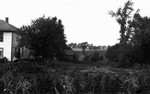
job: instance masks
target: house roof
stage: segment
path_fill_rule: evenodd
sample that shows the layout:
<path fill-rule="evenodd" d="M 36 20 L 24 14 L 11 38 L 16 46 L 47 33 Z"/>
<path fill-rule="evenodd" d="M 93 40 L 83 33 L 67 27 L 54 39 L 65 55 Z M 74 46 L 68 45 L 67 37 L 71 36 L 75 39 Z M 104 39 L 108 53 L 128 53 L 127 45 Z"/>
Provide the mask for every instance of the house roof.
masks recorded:
<path fill-rule="evenodd" d="M 11 32 L 13 32 L 17 30 L 18 29 L 14 26 L 6 22 L 7 21 L 0 20 L 0 31 Z"/>

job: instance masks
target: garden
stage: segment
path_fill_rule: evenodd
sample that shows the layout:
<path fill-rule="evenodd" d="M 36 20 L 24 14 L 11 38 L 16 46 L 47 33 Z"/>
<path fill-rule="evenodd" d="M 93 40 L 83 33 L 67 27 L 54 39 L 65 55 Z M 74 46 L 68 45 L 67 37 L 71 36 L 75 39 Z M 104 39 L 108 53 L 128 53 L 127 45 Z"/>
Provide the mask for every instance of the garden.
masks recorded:
<path fill-rule="evenodd" d="M 150 73 L 146 70 L 125 69 L 121 68 L 113 68 L 94 66 L 90 65 L 78 64 L 74 64 L 66 62 L 58 61 L 43 61 L 39 62 L 37 60 L 27 61 L 24 60 L 16 62 L 1 63 L 0 66 L 0 73 L 1 71 L 0 80 L 0 92 L 3 94 L 149 94 L 150 92 Z M 42 65 L 40 64 L 43 63 Z"/>
<path fill-rule="evenodd" d="M 17 33 L 20 36 L 18 40 L 18 47 L 26 47 L 31 51 L 29 55 L 35 57 L 32 59 L 21 59 L 15 62 L 7 61 L 0 61 L 0 93 L 3 94 L 150 94 L 150 72 L 149 68 L 150 62 L 150 27 L 150 18 L 141 16 L 138 9 L 132 16 L 133 8 L 133 2 L 129 0 L 130 1 L 126 2 L 124 7 L 117 10 L 117 12 L 110 11 L 110 15 L 116 18 L 116 20 L 120 26 L 120 36 L 119 43 L 108 47 L 106 54 L 106 57 L 99 60 L 98 53 L 94 53 L 89 61 L 90 56 L 85 57 L 85 60 L 81 61 L 75 60 L 66 60 L 64 51 L 67 49 L 72 49 L 67 46 L 66 41 L 67 43 L 66 37 L 64 33 L 64 27 L 61 20 L 56 17 L 50 17 L 46 18 L 45 16 L 39 18 L 31 21 L 31 25 L 22 26 Z M 83 49 L 86 48 L 85 44 L 84 42 Z"/>

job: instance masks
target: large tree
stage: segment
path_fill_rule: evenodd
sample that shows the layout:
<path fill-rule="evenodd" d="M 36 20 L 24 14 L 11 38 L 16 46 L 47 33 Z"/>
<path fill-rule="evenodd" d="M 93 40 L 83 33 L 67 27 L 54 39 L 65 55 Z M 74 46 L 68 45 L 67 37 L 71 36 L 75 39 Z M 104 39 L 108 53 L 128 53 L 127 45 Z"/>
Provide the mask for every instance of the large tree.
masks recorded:
<path fill-rule="evenodd" d="M 133 7 L 132 9 L 133 2 L 129 0 L 130 1 L 126 2 L 124 7 L 117 10 L 117 12 L 110 11 L 110 14 L 114 17 L 115 17 L 120 26 L 120 44 L 121 46 L 117 48 L 113 48 L 113 47 L 107 51 L 108 54 L 110 59 L 115 57 L 118 58 L 121 63 L 124 62 L 126 62 L 123 64 L 127 65 L 127 63 L 140 63 L 142 65 L 144 63 L 150 62 L 150 53 L 149 55 L 150 47 L 150 18 L 148 17 L 143 17 L 139 14 L 139 10 L 138 10 L 133 14 L 132 15 Z M 118 50 L 119 48 L 119 54 L 116 54 L 114 55 L 113 50 L 116 50 L 116 53 Z"/>
<path fill-rule="evenodd" d="M 131 32 L 127 32 L 129 31 L 128 28 L 128 23 L 130 23 L 131 15 L 131 14 L 134 9 L 132 8 L 133 4 L 133 2 L 129 0 L 129 1 L 126 2 L 123 8 L 120 8 L 116 11 L 118 12 L 110 11 L 109 14 L 113 17 L 115 17 L 117 21 L 120 26 L 120 44 L 123 45 L 127 44 L 128 41 L 130 36 L 129 37 L 130 33 Z"/>
<path fill-rule="evenodd" d="M 130 43 L 136 47 L 138 47 L 138 52 L 142 52 L 138 55 L 140 55 L 140 58 L 137 58 L 141 60 L 138 60 L 142 62 L 140 63 L 146 62 L 150 62 L 150 52 L 149 54 L 150 50 L 150 18 L 148 17 L 143 17 L 137 12 L 134 16 L 133 20 L 131 21 L 130 28 L 132 29 L 130 29 L 132 33 L 132 35 Z"/>
<path fill-rule="evenodd" d="M 88 42 L 82 42 L 81 45 L 81 47 L 83 51 L 83 55 L 85 55 L 85 49 L 87 48 L 88 44 Z"/>
<path fill-rule="evenodd" d="M 21 36 L 18 41 L 19 41 L 19 46 L 24 46 L 30 49 L 32 53 L 33 56 L 42 56 L 44 58 L 50 58 L 54 56 L 54 55 L 59 58 L 59 57 L 63 56 L 64 50 L 65 49 L 67 48 L 66 43 L 66 38 L 64 32 L 64 25 L 63 27 L 62 22 L 59 18 L 59 20 L 55 17 L 50 17 L 46 18 L 44 15 L 43 17 L 41 17 L 31 21 L 31 25 L 22 26 L 19 32 L 17 33 Z"/>

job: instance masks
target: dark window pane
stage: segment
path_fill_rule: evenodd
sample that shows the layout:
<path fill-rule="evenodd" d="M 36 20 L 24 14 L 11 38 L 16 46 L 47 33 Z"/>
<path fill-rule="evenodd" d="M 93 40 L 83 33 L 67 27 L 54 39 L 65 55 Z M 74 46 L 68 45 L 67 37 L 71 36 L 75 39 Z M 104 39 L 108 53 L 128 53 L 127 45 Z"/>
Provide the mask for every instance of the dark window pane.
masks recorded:
<path fill-rule="evenodd" d="M 0 48 L 0 57 L 3 57 L 3 48 Z"/>
<path fill-rule="evenodd" d="M 3 32 L 0 32 L 0 42 L 3 42 Z"/>

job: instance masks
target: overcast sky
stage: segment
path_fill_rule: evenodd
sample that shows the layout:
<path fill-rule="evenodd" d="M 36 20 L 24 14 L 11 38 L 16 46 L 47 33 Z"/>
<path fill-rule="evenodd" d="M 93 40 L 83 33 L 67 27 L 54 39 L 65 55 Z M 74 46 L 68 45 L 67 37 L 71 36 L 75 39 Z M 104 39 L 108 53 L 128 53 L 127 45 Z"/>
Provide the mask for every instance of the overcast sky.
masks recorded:
<path fill-rule="evenodd" d="M 74 42 L 75 43 L 85 42 L 86 41 L 95 45 L 112 45 L 118 42 L 119 34 L 119 26 L 117 22 L 116 23 L 115 18 L 112 18 L 108 13 L 109 9 L 115 11 L 120 7 L 124 5 L 124 3 L 128 0 L 0 0 L 0 19 L 5 20 L 5 17 L 9 17 L 9 22 L 15 26 L 19 28 L 23 25 L 25 25 L 30 24 L 31 20 L 40 17 L 44 15 L 47 17 L 49 16 L 53 17 L 55 16 L 59 19 L 61 19 L 63 24 L 65 28 L 65 32 L 67 39 L 68 43 Z M 149 16 L 150 14 L 149 10 L 150 8 L 149 4 L 149 0 L 133 0 L 135 9 L 139 8 L 141 10 L 140 13 L 145 16 Z"/>

